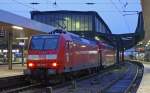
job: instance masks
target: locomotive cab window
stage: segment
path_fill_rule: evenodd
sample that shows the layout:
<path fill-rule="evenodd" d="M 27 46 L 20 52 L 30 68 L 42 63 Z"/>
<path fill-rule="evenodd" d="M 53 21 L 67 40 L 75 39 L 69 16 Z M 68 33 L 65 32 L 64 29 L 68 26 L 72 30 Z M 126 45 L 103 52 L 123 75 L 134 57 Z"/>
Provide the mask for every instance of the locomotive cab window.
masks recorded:
<path fill-rule="evenodd" d="M 35 50 L 50 50 L 48 49 L 52 50 L 57 48 L 58 46 L 58 42 L 59 36 L 54 35 L 48 36 L 50 35 L 45 36 L 47 35 L 43 36 L 33 36 L 30 43 L 30 49 Z"/>

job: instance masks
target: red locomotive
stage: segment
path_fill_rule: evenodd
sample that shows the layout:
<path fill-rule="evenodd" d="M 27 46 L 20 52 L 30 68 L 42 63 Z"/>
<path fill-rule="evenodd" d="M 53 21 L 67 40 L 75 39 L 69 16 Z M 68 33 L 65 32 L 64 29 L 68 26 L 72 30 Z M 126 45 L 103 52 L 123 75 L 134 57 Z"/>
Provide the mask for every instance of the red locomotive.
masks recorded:
<path fill-rule="evenodd" d="M 74 72 L 78 72 L 83 70 L 92 69 L 92 68 L 96 69 L 103 65 L 109 65 L 114 63 L 115 61 L 114 52 L 113 48 L 106 44 L 105 43 L 88 40 L 80 37 L 80 36 L 66 32 L 64 32 L 61 30 L 56 30 L 51 33 L 52 34 L 40 35 L 36 35 L 31 38 L 29 46 L 27 64 L 27 68 L 25 72 L 25 74 L 38 77 L 39 76 L 43 75 L 43 72 L 47 76 L 70 73 Z"/>

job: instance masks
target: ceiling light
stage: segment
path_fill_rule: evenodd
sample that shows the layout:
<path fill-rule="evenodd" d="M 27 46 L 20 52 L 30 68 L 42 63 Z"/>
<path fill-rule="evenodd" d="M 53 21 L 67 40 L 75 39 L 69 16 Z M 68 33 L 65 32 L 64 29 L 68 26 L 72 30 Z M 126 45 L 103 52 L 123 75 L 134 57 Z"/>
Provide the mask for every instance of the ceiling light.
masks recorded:
<path fill-rule="evenodd" d="M 23 30 L 23 27 L 16 26 L 12 26 L 13 29 L 19 30 Z"/>
<path fill-rule="evenodd" d="M 19 40 L 27 40 L 29 38 L 27 37 L 19 37 L 15 39 Z"/>
<path fill-rule="evenodd" d="M 95 40 L 99 40 L 98 41 L 101 39 L 97 36 L 95 36 Z"/>

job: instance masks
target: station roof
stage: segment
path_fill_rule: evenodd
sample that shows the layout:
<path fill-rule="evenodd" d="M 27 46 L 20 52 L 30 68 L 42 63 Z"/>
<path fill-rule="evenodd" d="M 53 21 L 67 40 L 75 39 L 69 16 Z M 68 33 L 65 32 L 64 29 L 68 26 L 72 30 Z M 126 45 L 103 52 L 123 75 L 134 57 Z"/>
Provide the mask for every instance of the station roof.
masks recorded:
<path fill-rule="evenodd" d="M 143 14 L 141 11 L 139 14 L 138 21 L 136 29 L 134 33 L 119 34 L 112 34 L 112 35 L 110 39 L 112 39 L 114 43 L 116 43 L 117 48 L 119 48 L 119 50 L 125 50 L 131 48 L 137 44 L 139 42 L 143 40 L 145 35 L 144 26 Z"/>
<path fill-rule="evenodd" d="M 6 11 L 0 10 L 0 25 L 6 25 L 13 26 L 17 26 L 32 30 L 42 32 L 46 32 L 47 33 L 53 30 L 54 29 L 56 29 L 54 27 L 41 23 L 27 18 L 20 16 L 17 15 Z"/>

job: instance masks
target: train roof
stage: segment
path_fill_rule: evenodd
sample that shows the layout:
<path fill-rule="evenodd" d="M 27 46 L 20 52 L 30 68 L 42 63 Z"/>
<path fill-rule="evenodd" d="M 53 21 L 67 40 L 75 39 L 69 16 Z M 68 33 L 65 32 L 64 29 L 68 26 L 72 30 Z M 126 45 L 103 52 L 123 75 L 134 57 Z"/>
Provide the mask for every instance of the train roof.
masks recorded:
<path fill-rule="evenodd" d="M 54 30 L 48 34 L 32 35 L 34 36 L 32 37 L 36 36 L 40 36 L 51 35 L 63 35 L 65 39 L 70 40 L 76 42 L 82 43 L 83 44 L 87 44 L 94 45 L 97 43 L 94 41 L 92 41 L 81 37 L 81 36 L 68 32 L 61 29 L 56 29 Z"/>

